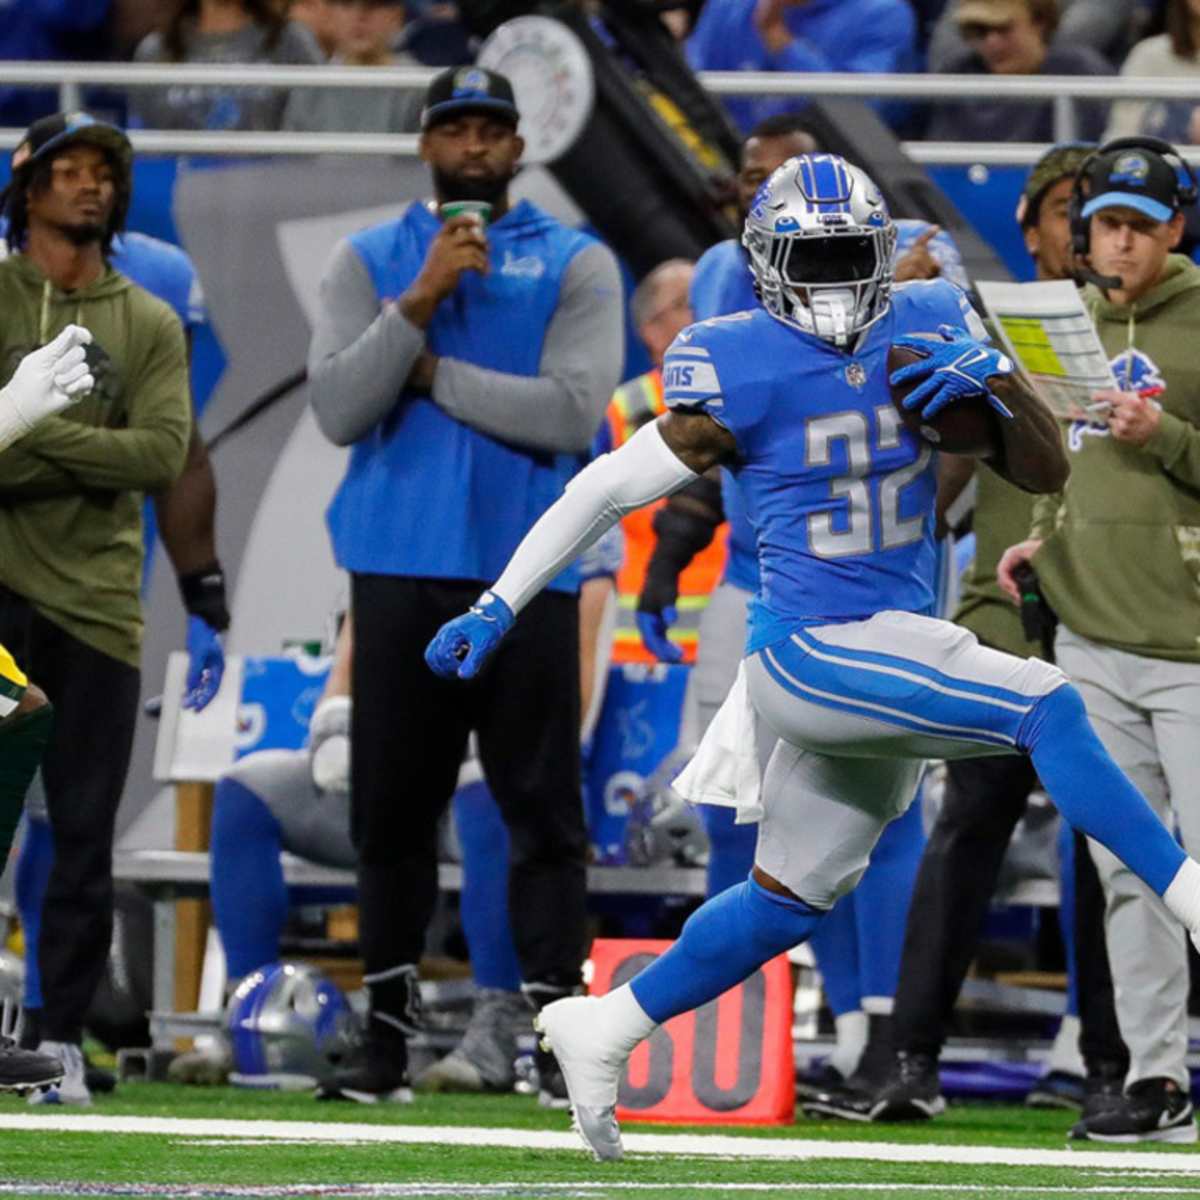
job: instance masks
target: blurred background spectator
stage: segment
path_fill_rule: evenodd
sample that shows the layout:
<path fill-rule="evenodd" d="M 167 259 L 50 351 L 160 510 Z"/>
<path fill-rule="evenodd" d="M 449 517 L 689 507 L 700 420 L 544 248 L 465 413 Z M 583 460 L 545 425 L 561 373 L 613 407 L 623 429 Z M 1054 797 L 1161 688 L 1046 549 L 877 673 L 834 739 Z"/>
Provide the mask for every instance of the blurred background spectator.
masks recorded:
<path fill-rule="evenodd" d="M 314 64 L 324 60 L 313 34 L 304 26 L 288 19 L 268 0 L 182 0 L 160 31 L 149 34 L 136 49 L 135 61 L 151 63 L 239 63 Z M 179 85 L 162 88 L 143 88 L 131 94 L 131 123 L 144 128 L 279 130 L 288 95 L 285 89 L 266 87 L 215 87 Z"/>
<path fill-rule="evenodd" d="M 916 28 L 913 12 L 906 0 L 707 0 L 687 45 L 687 57 L 695 70 L 745 70 L 791 72 L 902 72 L 916 69 Z M 745 133 L 768 116 L 804 107 L 800 97 L 746 97 L 726 97 L 725 106 L 737 126 Z"/>
<path fill-rule="evenodd" d="M 951 12 L 965 45 L 962 52 L 945 60 L 932 69 L 951 74 L 1039 75 L 1111 75 L 1114 67 L 1097 51 L 1087 46 L 1065 45 L 1053 41 L 1059 22 L 1058 0 L 958 0 Z M 977 99 L 961 102 L 936 103 L 925 136 L 935 141 L 1006 142 L 1050 142 L 1055 140 L 1053 100 L 1037 102 Z M 1089 140 L 1100 139 L 1107 116 L 1107 104 L 1079 102 L 1076 106 L 1077 136 Z"/>
<path fill-rule="evenodd" d="M 283 120 L 284 129 L 315 131 L 409 132 L 419 129 L 422 101 L 420 91 L 392 88 L 358 89 L 353 88 L 292 89 Z M 365 66 L 419 65 L 411 55 L 393 49 L 404 26 L 404 0 L 328 0 L 325 6 L 330 14 L 333 34 L 332 64 Z"/>
<path fill-rule="evenodd" d="M 1118 66 L 1132 43 L 1140 34 L 1149 17 L 1145 5 L 1136 0 L 1059 0 L 1059 23 L 1051 41 L 1058 47 L 1088 47 L 1107 58 L 1113 66 Z M 955 0 L 943 0 L 939 7 L 942 14 L 933 31 L 929 51 L 928 68 L 934 71 L 949 71 L 948 63 L 960 59 L 968 49 L 957 21 Z"/>
<path fill-rule="evenodd" d="M 287 7 L 287 15 L 289 20 L 303 25 L 311 32 L 323 55 L 328 58 L 333 56 L 337 35 L 333 0 L 291 0 Z"/>
<path fill-rule="evenodd" d="M 1200 79 L 1200 60 L 1196 54 L 1200 43 L 1200 0 L 1168 0 L 1166 11 L 1166 31 L 1142 40 L 1133 47 L 1120 70 L 1123 76 L 1163 78 L 1180 76 Z M 1130 100 L 1114 102 L 1107 136 L 1111 138 L 1147 134 L 1175 142 L 1195 143 L 1200 141 L 1200 124 L 1195 117 L 1198 111 L 1195 101 L 1180 99 L 1167 101 Z"/>
<path fill-rule="evenodd" d="M 69 59 L 103 59 L 109 56 L 109 44 L 105 36 L 110 0 L 0 0 L 0 60 L 51 61 Z M 0 86 L 0 126 L 25 127 L 38 118 L 53 113 L 58 107 L 56 90 Z"/>
<path fill-rule="evenodd" d="M 421 63 L 431 66 L 448 66 L 473 62 L 476 46 L 460 19 L 458 5 L 444 0 L 410 0 L 406 5 L 407 21 L 402 38 L 397 48 L 409 53 Z"/>

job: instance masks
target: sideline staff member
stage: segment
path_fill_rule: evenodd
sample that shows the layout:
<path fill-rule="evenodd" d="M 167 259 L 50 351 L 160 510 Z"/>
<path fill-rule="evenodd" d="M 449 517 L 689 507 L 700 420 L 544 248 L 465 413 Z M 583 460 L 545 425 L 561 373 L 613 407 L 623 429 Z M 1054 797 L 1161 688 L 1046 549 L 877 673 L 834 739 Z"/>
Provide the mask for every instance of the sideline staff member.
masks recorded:
<path fill-rule="evenodd" d="M 133 739 L 140 683 L 143 495 L 168 489 L 184 468 L 191 421 L 185 338 L 172 309 L 111 268 L 111 240 L 123 227 L 132 187 L 132 147 L 122 131 L 79 112 L 44 117 L 31 126 L 14 152 L 12 181 L 3 196 L 12 253 L 0 265 L 0 379 L 24 352 L 48 343 L 68 324 L 84 326 L 93 337 L 87 352 L 96 384 L 88 397 L 61 415 L 51 416 L 0 455 L 0 635 L 55 707 L 55 726 L 41 767 L 56 854 L 43 902 L 39 954 L 42 982 L 41 1051 L 60 1058 L 64 1082 L 40 1100 L 70 1104 L 90 1104 L 80 1048 L 83 1020 L 107 961 L 113 919 L 112 842 Z"/>
<path fill-rule="evenodd" d="M 1020 596 L 1012 571 L 1031 560 L 1058 621 L 1056 660 L 1078 688 L 1101 741 L 1167 825 L 1178 824 L 1185 848 L 1200 848 L 1200 807 L 1196 795 L 1196 730 L 1200 723 L 1200 555 L 1200 377 L 1193 348 L 1200 325 L 1200 268 L 1175 251 L 1184 233 L 1184 209 L 1196 202 L 1196 180 L 1170 145 L 1153 140 L 1109 142 L 1081 167 L 1077 181 L 1088 263 L 1095 279 L 1082 293 L 1121 389 L 1096 392 L 1094 419 L 1073 421 L 1065 432 L 1072 473 L 1062 494 L 1038 498 L 1030 538 L 1007 549 L 998 566 L 997 579 L 1015 602 Z M 1106 896 L 1105 928 L 1120 1031 L 1132 1057 L 1123 1098 L 1111 1108 L 1084 1117 L 1071 1136 L 1101 1141 L 1195 1143 L 1198 1139 L 1187 1064 L 1189 971 L 1185 938 L 1153 893 L 1103 846 L 1090 847 Z"/>
<path fill-rule="evenodd" d="M 511 835 L 510 912 L 526 993 L 537 1007 L 578 987 L 585 940 L 586 835 L 580 797 L 577 575 L 567 571 L 530 608 L 492 668 L 467 690 L 432 675 L 421 655 L 440 625 L 470 605 L 579 468 L 618 380 L 623 331 L 618 269 L 611 251 L 523 201 L 510 206 L 508 188 L 523 149 L 511 84 L 504 77 L 477 67 L 458 67 L 436 76 L 426 95 L 420 153 L 431 169 L 437 206 L 414 201 L 401 218 L 357 233 L 338 246 L 322 284 L 321 307 L 309 356 L 312 401 L 323 432 L 337 444 L 354 446 L 348 471 L 328 514 L 337 562 L 351 573 L 356 632 L 353 662 L 352 833 L 359 855 L 360 935 L 371 1002 L 365 1054 L 342 1071 L 335 1091 L 356 1100 L 408 1098 L 406 1037 L 416 1020 L 416 969 L 437 892 L 436 831 L 473 729 L 478 734 L 481 762 Z M 490 204 L 487 226 L 469 214 L 439 217 L 439 206 L 456 200 Z M 544 1101 L 564 1096 L 550 1055 L 539 1057 Z"/>

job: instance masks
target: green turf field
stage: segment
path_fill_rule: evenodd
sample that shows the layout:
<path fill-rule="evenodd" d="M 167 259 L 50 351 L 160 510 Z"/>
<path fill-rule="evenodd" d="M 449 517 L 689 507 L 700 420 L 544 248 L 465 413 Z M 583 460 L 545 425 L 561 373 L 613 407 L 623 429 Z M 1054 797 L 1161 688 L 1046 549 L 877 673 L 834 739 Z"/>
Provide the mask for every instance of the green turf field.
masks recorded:
<path fill-rule="evenodd" d="M 627 1159 L 621 1164 L 596 1164 L 576 1148 L 564 1114 L 544 1112 L 528 1097 L 426 1097 L 405 1108 L 318 1104 L 306 1096 L 128 1083 L 89 1110 L 31 1109 L 15 1098 L 0 1099 L 0 1196 L 165 1196 L 578 1197 L 590 1200 L 790 1196 L 824 1200 L 942 1200 L 975 1196 L 1019 1200 L 1057 1196 L 1200 1197 L 1200 1148 L 1067 1148 L 1065 1137 L 1072 1116 L 991 1105 L 956 1106 L 932 1125 L 891 1127 L 809 1122 L 762 1130 L 627 1126 Z"/>

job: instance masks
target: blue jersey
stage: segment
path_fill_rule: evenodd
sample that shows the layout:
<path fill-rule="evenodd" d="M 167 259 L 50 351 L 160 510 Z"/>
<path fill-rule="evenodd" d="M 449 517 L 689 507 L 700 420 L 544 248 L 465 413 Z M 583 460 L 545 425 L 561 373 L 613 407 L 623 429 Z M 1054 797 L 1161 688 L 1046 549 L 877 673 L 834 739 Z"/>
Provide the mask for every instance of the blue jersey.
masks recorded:
<path fill-rule="evenodd" d="M 111 265 L 134 282 L 171 306 L 188 333 L 207 321 L 204 296 L 196 270 L 189 256 L 179 247 L 151 236 L 135 232 L 126 232 L 113 239 L 110 261 Z"/>
<path fill-rule="evenodd" d="M 738 461 L 731 468 L 757 533 L 761 581 L 751 613 L 749 652 L 773 643 L 799 625 L 865 619 L 884 608 L 926 614 L 934 607 L 933 503 L 937 485 L 930 448 L 904 427 L 891 400 L 886 374 L 887 348 L 902 334 L 935 332 L 940 324 L 965 325 L 972 336 L 985 337 L 982 324 L 959 289 L 942 279 L 896 287 L 889 311 L 868 330 L 853 354 L 777 320 L 761 307 L 688 327 L 673 343 L 664 362 L 665 399 L 669 408 L 704 412 L 730 431 L 737 443 Z"/>

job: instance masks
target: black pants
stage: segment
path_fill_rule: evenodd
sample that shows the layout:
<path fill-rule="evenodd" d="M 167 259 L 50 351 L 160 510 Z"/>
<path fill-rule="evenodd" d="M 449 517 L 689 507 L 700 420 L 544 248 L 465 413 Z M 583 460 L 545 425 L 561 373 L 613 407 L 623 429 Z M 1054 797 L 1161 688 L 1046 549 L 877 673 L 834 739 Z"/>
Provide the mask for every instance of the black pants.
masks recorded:
<path fill-rule="evenodd" d="M 116 814 L 124 786 L 132 746 L 140 686 L 140 671 L 87 645 L 37 613 L 23 598 L 0 586 L 0 637 L 25 671 L 43 690 L 55 708 L 55 725 L 41 765 L 56 853 L 42 909 L 39 955 L 43 997 L 41 1035 L 50 1040 L 80 1042 L 85 1013 L 106 967 L 112 936 L 113 906 L 112 852 Z"/>
<path fill-rule="evenodd" d="M 894 1043 L 899 1050 L 938 1056 L 966 973 L 977 949 L 983 922 L 997 882 L 1004 855 L 1037 777 L 1026 756 L 997 756 L 949 762 L 945 799 L 921 860 L 909 911 L 893 1020 Z M 1081 1050 L 1088 1065 L 1121 1059 L 1126 1053 L 1117 1028 L 1104 934 L 1103 895 L 1083 837 L 1076 835 L 1076 952 L 1082 1033 Z"/>
<path fill-rule="evenodd" d="M 359 855 L 360 942 L 368 976 L 419 960 L 437 894 L 437 826 L 454 789 L 470 732 L 476 731 L 482 768 L 510 834 L 509 908 L 515 944 L 525 981 L 568 987 L 578 984 L 585 945 L 587 839 L 581 800 L 579 751 L 578 604 L 574 596 L 544 591 L 528 605 L 482 675 L 469 683 L 438 679 L 423 661 L 424 648 L 443 622 L 464 612 L 482 590 L 478 583 L 357 574 L 353 578 L 352 836 Z"/>

